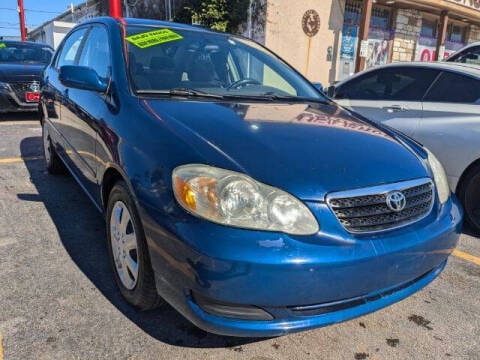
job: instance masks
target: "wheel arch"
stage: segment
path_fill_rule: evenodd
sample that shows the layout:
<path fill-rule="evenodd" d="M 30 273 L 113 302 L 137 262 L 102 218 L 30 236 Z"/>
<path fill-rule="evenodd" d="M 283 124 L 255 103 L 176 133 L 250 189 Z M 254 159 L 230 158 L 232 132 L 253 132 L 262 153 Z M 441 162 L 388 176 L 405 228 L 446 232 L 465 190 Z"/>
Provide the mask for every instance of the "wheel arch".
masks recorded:
<path fill-rule="evenodd" d="M 101 183 L 101 202 L 104 212 L 106 212 L 107 204 L 109 195 L 111 191 L 115 184 L 119 181 L 124 181 L 131 190 L 130 184 L 122 170 L 113 165 L 109 165 L 106 169 L 103 175 Z"/>
<path fill-rule="evenodd" d="M 480 158 L 479 158 L 475 160 L 471 163 L 471 164 L 467 166 L 461 175 L 458 182 L 455 190 L 455 194 L 459 195 L 458 194 L 462 187 L 469 173 L 473 168 L 478 167 L 480 168 Z"/>

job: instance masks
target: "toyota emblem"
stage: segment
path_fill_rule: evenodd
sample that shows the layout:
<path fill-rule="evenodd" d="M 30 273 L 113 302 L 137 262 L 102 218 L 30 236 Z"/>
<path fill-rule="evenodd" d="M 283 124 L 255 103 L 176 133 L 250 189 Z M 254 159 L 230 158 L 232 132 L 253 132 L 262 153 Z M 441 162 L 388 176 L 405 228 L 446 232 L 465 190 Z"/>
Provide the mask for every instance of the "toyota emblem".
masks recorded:
<path fill-rule="evenodd" d="M 405 208 L 406 204 L 406 198 L 405 196 L 402 192 L 398 191 L 391 191 L 387 196 L 386 200 L 386 204 L 390 210 L 394 211 L 395 212 L 399 212 L 403 210 Z"/>

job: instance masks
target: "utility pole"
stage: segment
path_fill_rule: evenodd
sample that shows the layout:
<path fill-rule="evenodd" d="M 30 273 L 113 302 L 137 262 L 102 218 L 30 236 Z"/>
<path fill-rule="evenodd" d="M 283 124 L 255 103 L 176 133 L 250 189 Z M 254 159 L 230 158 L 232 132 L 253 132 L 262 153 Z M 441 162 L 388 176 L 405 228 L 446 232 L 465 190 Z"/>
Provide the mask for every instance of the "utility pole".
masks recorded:
<path fill-rule="evenodd" d="M 125 17 L 129 18 L 130 16 L 130 11 L 129 6 L 130 8 L 129 2 L 128 0 L 124 0 L 125 16 Z"/>
<path fill-rule="evenodd" d="M 110 16 L 114 18 L 122 18 L 122 9 L 121 0 L 110 0 L 109 4 Z"/>
<path fill-rule="evenodd" d="M 25 42 L 27 33 L 26 35 L 25 18 L 24 9 L 23 0 L 18 0 L 18 8 L 20 23 L 20 28 L 21 38 L 22 42 Z"/>

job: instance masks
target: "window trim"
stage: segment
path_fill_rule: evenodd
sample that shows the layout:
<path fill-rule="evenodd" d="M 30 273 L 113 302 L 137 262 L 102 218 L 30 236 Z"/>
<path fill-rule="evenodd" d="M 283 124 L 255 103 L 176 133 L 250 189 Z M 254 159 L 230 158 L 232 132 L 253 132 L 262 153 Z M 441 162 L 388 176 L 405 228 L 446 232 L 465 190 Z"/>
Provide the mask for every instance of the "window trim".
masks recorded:
<path fill-rule="evenodd" d="M 63 51 L 65 44 L 71 36 L 80 31 L 86 29 L 84 36 L 79 46 L 79 48 L 76 55 L 75 54 L 74 64 L 77 63 L 79 54 L 80 54 L 83 49 L 83 45 L 88 37 L 90 31 L 92 26 L 90 25 L 84 25 L 86 26 L 81 26 L 77 28 L 68 34 L 67 35 L 62 41 L 58 49 L 52 62 L 52 67 L 55 71 L 59 72 L 58 62 Z"/>

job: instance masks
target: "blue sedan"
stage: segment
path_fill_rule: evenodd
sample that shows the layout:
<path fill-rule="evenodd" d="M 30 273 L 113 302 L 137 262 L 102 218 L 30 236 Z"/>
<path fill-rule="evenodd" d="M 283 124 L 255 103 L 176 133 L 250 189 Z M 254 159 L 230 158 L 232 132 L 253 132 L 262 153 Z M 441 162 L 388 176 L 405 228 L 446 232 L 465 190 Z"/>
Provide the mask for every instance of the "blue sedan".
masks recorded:
<path fill-rule="evenodd" d="M 76 26 L 66 37 L 44 73 L 41 96 L 43 140 L 47 170 L 53 174 L 69 171 L 105 218 L 109 252 L 116 282 L 125 299 L 139 309 L 152 309 L 165 300 L 197 326 L 209 332 L 235 336 L 275 336 L 344 321 L 383 308 L 418 291 L 439 275 L 457 242 L 461 228 L 462 210 L 449 190 L 444 170 L 433 154 L 404 135 L 375 124 L 335 105 L 285 62 L 260 45 L 244 38 L 184 25 L 150 20 L 97 18 Z"/>

